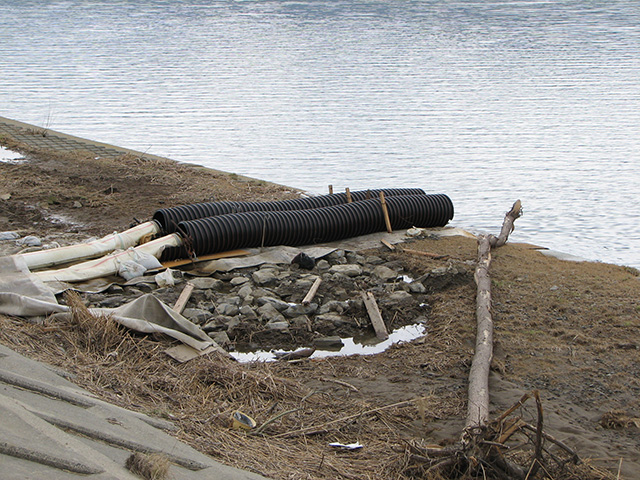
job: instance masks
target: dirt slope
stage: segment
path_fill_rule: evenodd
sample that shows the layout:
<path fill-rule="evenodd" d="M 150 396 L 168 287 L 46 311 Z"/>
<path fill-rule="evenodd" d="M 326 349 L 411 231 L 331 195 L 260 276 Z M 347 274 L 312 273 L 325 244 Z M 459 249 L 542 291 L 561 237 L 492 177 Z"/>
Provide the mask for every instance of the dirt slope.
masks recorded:
<path fill-rule="evenodd" d="M 227 462 L 277 478 L 417 478 L 418 473 L 402 463 L 406 442 L 443 443 L 456 438 L 462 428 L 466 398 L 466 384 L 475 335 L 475 284 L 472 277 L 477 245 L 471 238 L 455 237 L 443 239 L 420 239 L 410 248 L 448 256 L 442 259 L 387 252 L 382 246 L 375 254 L 400 261 L 406 271 L 417 278 L 440 267 L 455 266 L 458 273 L 428 282 L 428 335 L 411 343 L 396 346 L 379 355 L 260 365 L 219 367 L 215 359 L 200 359 L 185 366 L 174 365 L 156 346 L 168 340 L 133 337 L 136 362 L 113 362 L 98 352 L 88 353 L 70 345 L 73 326 L 29 325 L 19 319 L 1 318 L 0 341 L 23 353 L 52 362 L 74 373 L 79 384 L 117 403 L 176 419 L 182 429 L 181 436 L 200 449 Z M 571 263 L 549 257 L 526 245 L 508 244 L 494 252 L 491 272 L 496 343 L 491 392 L 493 414 L 503 411 L 530 389 L 539 389 L 546 412 L 546 430 L 615 478 L 621 464 L 621 478 L 640 479 L 640 278 L 634 269 L 598 263 Z M 159 207 L 212 199 L 281 199 L 295 195 L 294 190 L 173 163 L 160 164 L 135 158 L 95 161 L 82 156 L 61 157 L 44 153 L 17 164 L 0 163 L 0 231 L 12 230 L 66 243 L 124 228 L 134 219 L 145 220 Z M 228 413 L 237 407 L 249 410 L 262 423 L 278 412 L 301 405 L 307 406 L 265 429 L 265 436 L 247 436 L 228 429 Z M 418 398 L 422 399 L 310 436 L 282 436 L 304 425 L 319 425 L 351 414 Z M 338 440 L 346 443 L 358 440 L 367 447 L 360 452 L 327 451 L 326 443 Z M 198 405 L 186 394 L 198 390 Z M 305 396 L 314 391 L 322 393 L 310 399 Z M 4 253 L 17 250 L 4 244 Z"/>

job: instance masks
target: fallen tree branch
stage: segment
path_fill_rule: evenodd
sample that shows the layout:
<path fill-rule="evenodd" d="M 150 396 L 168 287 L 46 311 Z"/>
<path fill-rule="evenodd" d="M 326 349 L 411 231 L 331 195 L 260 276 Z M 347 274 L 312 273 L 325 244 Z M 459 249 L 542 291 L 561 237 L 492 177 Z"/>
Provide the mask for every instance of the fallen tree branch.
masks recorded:
<path fill-rule="evenodd" d="M 513 229 L 515 220 L 521 216 L 521 201 L 517 200 L 505 217 L 500 235 L 496 237 L 492 235 L 478 235 L 478 261 L 474 277 L 477 285 L 476 308 L 477 325 L 476 346 L 469 377 L 467 417 L 465 425 L 465 432 L 471 432 L 486 425 L 489 411 L 489 390 L 488 381 L 491 361 L 493 356 L 493 322 L 491 314 L 491 282 L 489 274 L 491 259 L 491 249 L 504 245 Z"/>

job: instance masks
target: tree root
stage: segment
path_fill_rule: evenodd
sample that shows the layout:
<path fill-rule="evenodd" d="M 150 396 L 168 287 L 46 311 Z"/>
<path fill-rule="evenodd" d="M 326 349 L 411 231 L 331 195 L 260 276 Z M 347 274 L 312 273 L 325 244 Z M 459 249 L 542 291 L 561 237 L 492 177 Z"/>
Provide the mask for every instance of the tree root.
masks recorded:
<path fill-rule="evenodd" d="M 425 447 L 414 444 L 409 445 L 409 466 L 413 469 L 421 465 L 424 473 L 421 478 L 481 478 L 530 480 L 547 477 L 562 478 L 569 464 L 578 465 L 583 463 L 577 453 L 565 444 L 543 431 L 543 410 L 538 390 L 528 393 L 496 419 L 483 426 L 465 430 L 462 440 L 454 446 L 441 448 Z M 536 401 L 537 421 L 533 424 L 514 414 L 532 397 Z"/>

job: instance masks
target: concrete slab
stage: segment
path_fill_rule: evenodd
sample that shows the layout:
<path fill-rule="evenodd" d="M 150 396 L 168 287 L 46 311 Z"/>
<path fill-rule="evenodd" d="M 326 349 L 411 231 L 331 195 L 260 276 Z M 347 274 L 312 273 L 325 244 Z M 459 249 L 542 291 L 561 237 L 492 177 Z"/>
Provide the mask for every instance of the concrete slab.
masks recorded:
<path fill-rule="evenodd" d="M 165 433 L 164 429 L 171 427 L 171 423 L 121 408 L 100 400 L 75 385 L 55 370 L 20 355 L 0 344 L 0 419 L 0 462 L 3 478 L 23 478 L 76 479 L 80 476 L 93 479 L 138 479 L 125 468 L 125 461 L 133 452 L 162 453 L 171 463 L 169 477 L 177 480 L 198 479 L 258 480 L 264 478 L 259 475 L 225 466 Z"/>

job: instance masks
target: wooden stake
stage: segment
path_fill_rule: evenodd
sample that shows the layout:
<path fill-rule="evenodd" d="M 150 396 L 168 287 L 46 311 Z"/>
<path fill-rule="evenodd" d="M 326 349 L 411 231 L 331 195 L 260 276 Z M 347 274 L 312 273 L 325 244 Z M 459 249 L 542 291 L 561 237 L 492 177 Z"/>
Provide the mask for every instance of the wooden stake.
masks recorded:
<path fill-rule="evenodd" d="M 308 292 L 304 298 L 302 302 L 303 305 L 306 305 L 310 303 L 314 297 L 322 281 L 323 280 L 319 277 L 318 277 L 313 284 Z"/>
<path fill-rule="evenodd" d="M 380 198 L 385 222 L 387 230 L 388 233 L 392 233 L 392 229 L 389 217 L 389 215 L 385 198 L 384 194 L 381 190 L 380 194 Z"/>
<path fill-rule="evenodd" d="M 352 203 L 352 199 L 350 191 L 351 190 L 347 187 L 345 190 L 347 198 L 347 203 Z"/>
<path fill-rule="evenodd" d="M 392 251 L 396 250 L 396 247 L 387 241 L 388 240 L 382 239 L 381 242 L 384 245 L 390 250 Z"/>
<path fill-rule="evenodd" d="M 363 300 L 377 337 L 381 340 L 386 340 L 389 336 L 377 304 L 374 295 L 370 292 L 361 292 L 361 296 Z"/>
<path fill-rule="evenodd" d="M 333 194 L 333 185 L 329 185 L 328 187 L 329 191 L 329 194 Z"/>
<path fill-rule="evenodd" d="M 177 313 L 182 313 L 192 293 L 194 286 L 191 282 L 187 282 L 186 286 L 181 293 L 173 308 Z"/>

